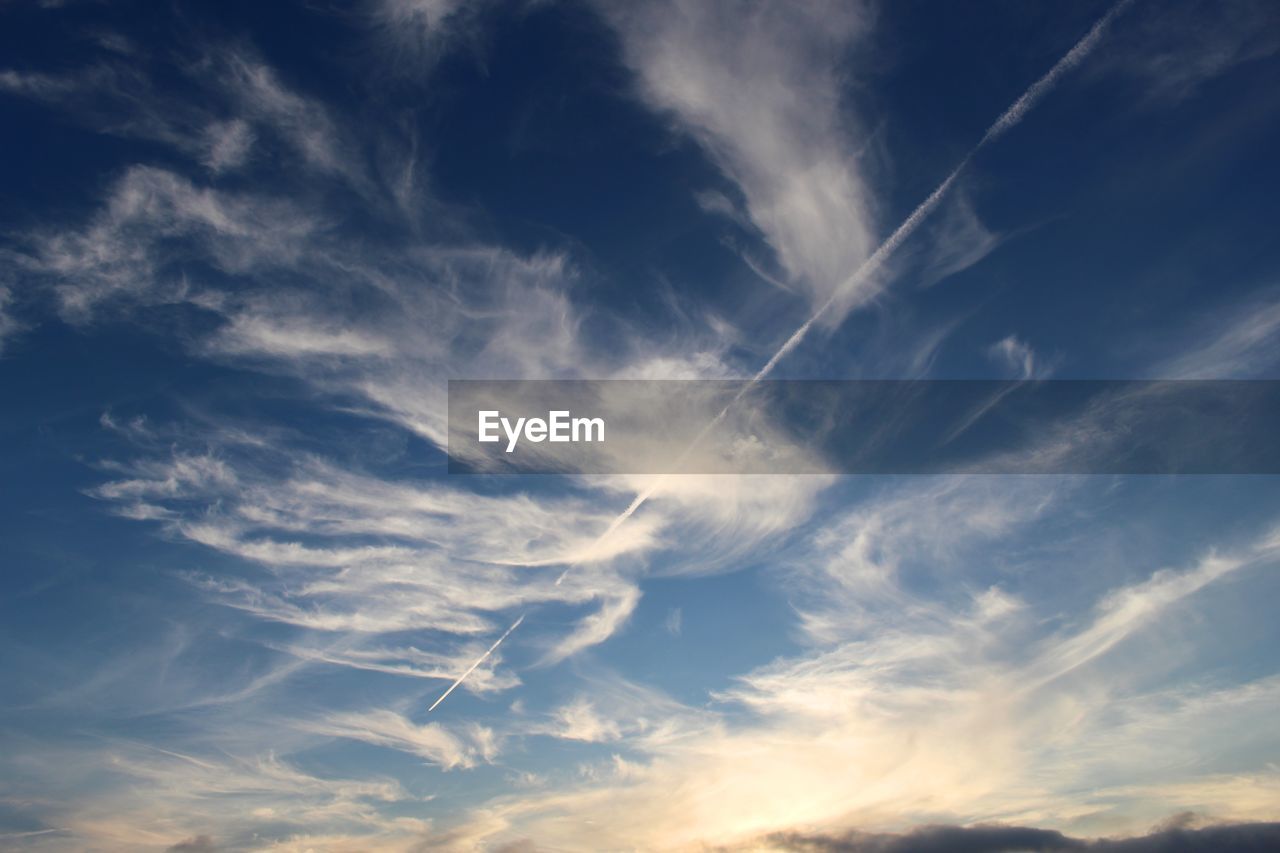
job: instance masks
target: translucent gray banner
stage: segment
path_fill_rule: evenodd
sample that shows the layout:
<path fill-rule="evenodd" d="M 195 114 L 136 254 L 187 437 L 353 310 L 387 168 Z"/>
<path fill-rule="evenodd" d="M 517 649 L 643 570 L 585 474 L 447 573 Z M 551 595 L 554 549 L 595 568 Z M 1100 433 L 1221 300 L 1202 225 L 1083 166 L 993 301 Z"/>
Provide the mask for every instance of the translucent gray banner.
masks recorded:
<path fill-rule="evenodd" d="M 1280 380 L 833 381 L 661 380 L 456 380 L 449 383 L 449 471 L 453 473 L 700 474 L 940 474 L 944 473 L 1133 474 L 1280 474 Z"/>

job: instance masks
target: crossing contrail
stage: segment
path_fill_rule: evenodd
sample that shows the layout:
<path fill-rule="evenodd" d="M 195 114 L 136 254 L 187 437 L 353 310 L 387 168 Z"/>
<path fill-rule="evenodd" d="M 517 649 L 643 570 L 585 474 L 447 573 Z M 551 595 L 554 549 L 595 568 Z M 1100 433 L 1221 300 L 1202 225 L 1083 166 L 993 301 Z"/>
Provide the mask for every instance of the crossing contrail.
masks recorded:
<path fill-rule="evenodd" d="M 1066 73 L 1077 67 L 1098 44 L 1108 26 L 1134 0 L 1119 0 L 1051 69 L 1035 82 L 989 126 L 982 137 L 947 176 L 876 249 L 787 339 L 682 452 L 672 467 L 678 468 L 719 424 L 731 409 L 757 384 L 771 374 L 775 367 L 801 343 L 813 327 L 837 302 L 869 281 L 880 269 L 884 263 L 938 206 L 959 176 L 978 153 L 1017 124 L 1038 101 L 1053 88 Z M 584 553 L 589 553 L 606 541 L 655 494 L 670 475 L 665 473 L 658 476 L 631 501 Z M 526 610 L 499 639 L 438 698 L 428 710 L 432 711 L 478 667 L 515 629 L 528 614 Z M 555 583 L 559 585 L 582 560 L 581 556 L 570 559 Z"/>

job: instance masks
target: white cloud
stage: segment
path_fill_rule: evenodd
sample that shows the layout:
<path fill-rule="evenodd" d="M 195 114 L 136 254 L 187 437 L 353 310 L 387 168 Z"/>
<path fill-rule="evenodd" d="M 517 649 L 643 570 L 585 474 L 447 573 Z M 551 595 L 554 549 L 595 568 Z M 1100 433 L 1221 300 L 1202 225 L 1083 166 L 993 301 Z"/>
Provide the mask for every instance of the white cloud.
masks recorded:
<path fill-rule="evenodd" d="M 947 205 L 939 221 L 929 232 L 919 279 L 920 286 L 929 287 L 977 264 L 1001 244 L 1002 236 L 990 230 L 980 219 L 971 200 L 964 194 L 958 192 L 951 204 Z"/>
<path fill-rule="evenodd" d="M 1197 335 L 1201 340 L 1192 342 L 1183 352 L 1157 363 L 1152 372 L 1160 378 L 1179 379 L 1233 379 L 1265 377 L 1276 369 L 1278 360 L 1276 344 L 1280 337 L 1280 301 L 1268 300 L 1243 306 L 1219 314 Z"/>
<path fill-rule="evenodd" d="M 679 606 L 670 609 L 664 622 L 664 627 L 669 635 L 679 637 L 682 632 L 683 619 L 682 610 Z"/>
<path fill-rule="evenodd" d="M 49 849 L 92 846 L 107 849 L 163 849 L 182 840 L 203 835 L 233 843 L 244 826 L 255 826 L 271 837 L 282 832 L 309 833 L 321 825 L 356 834 L 385 838 L 389 848 L 395 839 L 420 838 L 429 825 L 419 820 L 406 825 L 380 815 L 379 805 L 408 802 L 414 799 L 395 780 L 385 777 L 358 779 L 312 776 L 271 752 L 240 754 L 182 752 L 130 742 L 92 740 L 71 750 L 47 743 L 24 743 L 6 751 L 7 768 L 26 777 L 33 773 L 41 777 L 45 790 L 63 792 L 59 800 L 40 804 L 43 821 L 57 831 L 48 837 Z M 71 778 L 82 780 L 91 773 L 111 781 L 95 798 L 83 799 Z M 44 760 L 31 760 L 38 753 Z"/>
<path fill-rule="evenodd" d="M 414 754 L 446 770 L 473 767 L 479 761 L 491 760 L 494 754 L 491 732 L 476 726 L 464 736 L 459 736 L 438 723 L 416 724 L 396 712 L 387 709 L 331 715 L 322 720 L 304 724 L 307 729 L 319 734 L 357 740 Z"/>
<path fill-rule="evenodd" d="M 287 201 L 246 194 L 222 192 L 199 186 L 173 172 L 145 166 L 131 167 L 115 184 L 104 206 L 83 230 L 55 229 L 31 235 L 32 253 L 23 260 L 29 271 L 53 278 L 64 317 L 72 321 L 87 321 L 106 300 L 126 298 L 152 303 L 183 302 L 195 298 L 185 278 L 170 265 L 183 240 L 193 240 L 204 250 L 206 260 L 225 273 L 241 273 L 253 268 L 283 268 L 297 262 L 306 238 L 320 227 L 313 217 Z"/>
<path fill-rule="evenodd" d="M 743 4 L 671 0 L 644 4 L 605 2 L 599 4 L 622 38 L 626 58 L 638 76 L 641 95 L 651 106 L 672 116 L 680 129 L 692 135 L 743 193 L 747 216 L 770 244 L 794 286 L 817 306 L 833 294 L 874 248 L 871 215 L 873 203 L 858 162 L 858 139 L 844 105 L 849 50 L 869 28 L 870 10 L 858 3 L 815 2 Z M 824 321 L 837 322 L 849 308 L 867 298 L 866 290 L 844 294 Z"/>
<path fill-rule="evenodd" d="M 3 354 L 7 339 L 17 334 L 24 327 L 10 314 L 9 309 L 13 301 L 12 290 L 7 286 L 0 285 L 0 354 Z"/>
<path fill-rule="evenodd" d="M 373 5 L 372 20 L 382 48 L 392 58 L 386 63 L 388 70 L 403 72 L 408 68 L 416 75 L 424 75 L 430 66 L 459 42 L 475 44 L 475 17 L 490 4 L 489 0 L 377 0 Z"/>
<path fill-rule="evenodd" d="M 621 729 L 615 721 L 602 718 L 588 699 L 581 698 L 556 710 L 550 723 L 543 732 L 564 739 L 596 743 L 616 740 L 621 737 Z"/>
<path fill-rule="evenodd" d="M 1015 335 L 1011 334 L 992 345 L 988 350 L 988 355 L 992 360 L 1011 371 L 1017 379 L 1042 378 L 1035 351 L 1030 345 Z"/>
<path fill-rule="evenodd" d="M 221 82 L 243 113 L 273 128 L 302 156 L 307 164 L 320 171 L 344 174 L 358 182 L 362 179 L 362 172 L 352 152 L 346 149 L 345 133 L 329 115 L 328 109 L 320 102 L 297 93 L 283 84 L 274 70 L 251 53 L 240 51 L 228 51 L 215 57 L 224 77 Z"/>
<path fill-rule="evenodd" d="M 254 140 L 254 133 L 249 123 L 240 118 L 228 121 L 216 121 L 207 128 L 205 136 L 207 150 L 203 159 L 204 164 L 214 173 L 226 172 L 243 166 L 248 159 Z"/>
<path fill-rule="evenodd" d="M 351 357 L 385 357 L 391 354 L 391 345 L 366 333 L 343 328 L 321 328 L 309 327 L 291 318 L 277 323 L 266 317 L 245 312 L 234 316 L 209 345 L 216 351 L 230 355 L 243 354 L 264 357 L 304 359 L 328 356 Z"/>
<path fill-rule="evenodd" d="M 639 601 L 640 593 L 638 589 L 630 587 L 613 596 L 606 598 L 597 611 L 582 618 L 577 624 L 573 632 L 557 642 L 544 657 L 544 663 L 555 663 L 574 655 L 582 650 L 601 643 L 613 636 L 630 617 Z"/>
<path fill-rule="evenodd" d="M 185 46 L 181 61 L 147 53 L 112 56 L 101 62 L 58 74 L 8 69 L 0 71 L 0 90 L 63 108 L 74 120 L 105 134 L 156 141 L 172 147 L 216 174 L 244 167 L 252 147 L 263 140 L 285 147 L 307 169 L 340 177 L 371 200 L 378 195 L 362 155 L 351 142 L 346 128 L 333 118 L 324 103 L 289 87 L 256 52 L 242 44 L 196 44 Z M 161 67 L 182 77 L 200 96 L 156 84 L 152 70 Z"/>
<path fill-rule="evenodd" d="M 625 772 L 594 767 L 588 782 L 505 797 L 489 804 L 473 829 L 491 841 L 524 836 L 547 846 L 689 846 L 743 842 L 777 829 L 861 827 L 868 830 L 929 821 L 1048 822 L 1089 832 L 1133 832 L 1164 816 L 1151 811 L 1167 791 L 1174 800 L 1238 819 L 1266 819 L 1266 797 L 1237 797 L 1245 778 L 1269 791 L 1278 784 L 1273 768 L 1214 773 L 1224 751 L 1255 739 L 1275 687 L 1274 678 L 1218 691 L 1191 684 L 1181 693 L 1152 692 L 1126 668 L 1142 664 L 1121 640 L 1161 628 L 1186 630 L 1179 603 L 1249 565 L 1259 570 L 1276 563 L 1277 543 L 1272 534 L 1182 569 L 1160 571 L 1107 593 L 1081 625 L 1037 636 L 1032 626 L 1052 614 L 1057 600 L 1023 600 L 993 588 L 950 599 L 966 575 L 947 581 L 946 565 L 938 567 L 935 584 L 911 583 L 891 566 L 871 570 L 874 579 L 846 589 L 846 575 L 867 574 L 850 563 L 882 549 L 874 543 L 849 556 L 847 527 L 819 545 L 833 560 L 821 588 L 835 620 L 846 603 L 872 595 L 883 599 L 849 616 L 847 626 L 813 635 L 820 648 L 756 669 L 719 697 L 750 711 L 747 715 L 723 713 L 664 737 L 626 721 L 645 716 L 640 692 L 629 712 L 605 711 L 595 690 L 556 712 L 561 730 L 600 740 L 630 731 Z M 900 515 L 870 510 L 848 522 L 862 528 L 878 517 L 872 533 L 888 554 L 905 547 L 937 547 L 940 556 L 971 538 L 999 540 L 1038 514 L 1022 512 L 1026 495 L 1002 497 L 967 479 L 935 504 L 924 490 L 903 489 Z M 692 709 L 672 709 L 654 695 L 648 705 L 649 719 L 694 717 Z M 1127 816 L 1100 807 L 1115 801 L 1129 804 Z M 975 511 L 978 519 L 968 531 L 954 529 Z M 980 509 L 982 494 L 1005 508 Z"/>

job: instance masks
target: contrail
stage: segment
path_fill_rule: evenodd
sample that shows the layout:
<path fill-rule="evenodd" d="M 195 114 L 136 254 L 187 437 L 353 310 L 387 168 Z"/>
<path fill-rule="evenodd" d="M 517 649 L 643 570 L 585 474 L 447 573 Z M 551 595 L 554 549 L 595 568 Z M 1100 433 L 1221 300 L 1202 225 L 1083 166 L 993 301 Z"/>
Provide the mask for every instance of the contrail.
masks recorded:
<path fill-rule="evenodd" d="M 1037 102 L 1067 73 L 1079 65 L 1096 46 L 1113 19 L 1134 1 L 1119 0 L 1049 71 L 1031 85 L 986 131 L 978 142 L 938 186 L 895 230 L 788 338 L 682 452 L 672 467 L 677 469 L 723 419 L 734 405 L 756 385 L 771 373 L 777 365 L 801 343 L 816 323 L 845 295 L 866 283 L 899 247 L 938 206 L 956 180 L 978 152 L 1016 125 Z M 671 474 L 665 473 L 657 477 L 631 501 L 586 551 L 590 552 L 604 542 L 653 496 Z M 477 668 L 515 629 L 527 615 L 527 610 L 485 653 L 444 692 L 428 710 L 433 710 Z M 571 558 L 555 583 L 557 587 L 581 561 L 582 557 Z"/>
<path fill-rule="evenodd" d="M 499 646 L 521 623 L 524 619 L 526 614 L 521 614 L 498 640 L 496 641 L 465 671 L 450 686 L 428 709 L 428 714 L 432 711 L 446 698 L 480 665 L 496 650 Z"/>
<path fill-rule="evenodd" d="M 1063 75 L 1077 67 L 1094 48 L 1114 18 L 1132 4 L 1133 0 L 1119 0 L 1090 30 L 1087 34 L 1042 77 L 1038 80 L 1010 107 L 1004 112 L 988 130 L 977 146 L 979 148 L 984 144 L 998 137 L 1021 120 L 1034 104 L 1056 84 Z"/>
<path fill-rule="evenodd" d="M 802 341 L 816 322 L 827 312 L 840 296 L 862 283 L 882 265 L 884 261 L 916 228 L 923 219 L 934 209 L 977 150 L 976 146 L 950 174 L 840 287 L 800 326 L 791 335 L 774 354 L 739 390 L 711 421 L 702 429 L 670 467 L 675 471 L 694 452 L 745 395 L 772 372 L 776 365 Z M 629 505 L 588 548 L 588 552 L 603 543 L 651 497 L 656 493 L 671 474 L 663 473 L 658 476 L 643 490 L 638 493 Z M 580 560 L 571 561 L 555 582 L 559 585 Z"/>

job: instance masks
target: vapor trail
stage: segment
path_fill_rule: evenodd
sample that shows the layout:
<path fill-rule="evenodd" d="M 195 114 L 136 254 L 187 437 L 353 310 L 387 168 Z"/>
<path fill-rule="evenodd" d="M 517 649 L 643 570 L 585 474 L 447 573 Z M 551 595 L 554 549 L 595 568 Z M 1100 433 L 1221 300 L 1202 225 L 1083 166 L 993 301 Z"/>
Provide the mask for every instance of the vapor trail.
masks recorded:
<path fill-rule="evenodd" d="M 841 298 L 865 284 L 940 203 L 956 180 L 978 152 L 1021 121 L 1028 111 L 1067 73 L 1079 65 L 1096 46 L 1113 19 L 1134 1 L 1119 0 L 1050 70 L 1037 80 L 1008 108 L 1002 113 L 952 171 L 867 259 L 801 324 L 682 452 L 672 467 L 677 468 L 702 442 L 742 397 L 773 371 L 776 366 L 802 342 L 812 328 Z M 630 503 L 586 550 L 587 554 L 603 543 L 654 495 L 670 475 L 664 472 L 634 497 Z M 471 667 L 444 692 L 428 710 L 433 710 L 457 687 L 508 637 L 527 615 L 527 610 Z M 582 560 L 581 556 L 570 559 L 555 583 L 559 585 Z"/>
<path fill-rule="evenodd" d="M 493 643 L 476 661 L 453 682 L 450 686 L 428 709 L 428 714 L 432 711 L 446 698 L 480 665 L 496 650 L 499 646 L 521 623 L 524 619 L 526 614 L 521 614 L 498 640 Z"/>
<path fill-rule="evenodd" d="M 711 421 L 702 429 L 671 466 L 675 470 L 694 452 L 740 400 L 773 371 L 777 364 L 801 342 L 815 323 L 827 312 L 840 296 L 867 280 L 914 230 L 937 205 L 973 155 L 983 143 L 980 142 L 949 175 L 839 288 L 802 324 L 791 335 L 773 355 L 739 390 Z M 644 489 L 637 494 L 630 504 L 587 549 L 588 553 L 604 542 L 650 498 L 656 493 L 671 474 L 665 473 L 659 475 Z M 556 581 L 558 586 L 581 560 L 571 560 Z"/>
<path fill-rule="evenodd" d="M 1098 20 L 1088 33 L 1043 76 L 1038 80 L 996 120 L 986 133 L 975 149 L 998 137 L 1021 120 L 1034 104 L 1056 84 L 1063 75 L 1077 67 L 1095 47 L 1114 18 L 1132 4 L 1133 0 L 1119 0 L 1102 18 Z"/>

